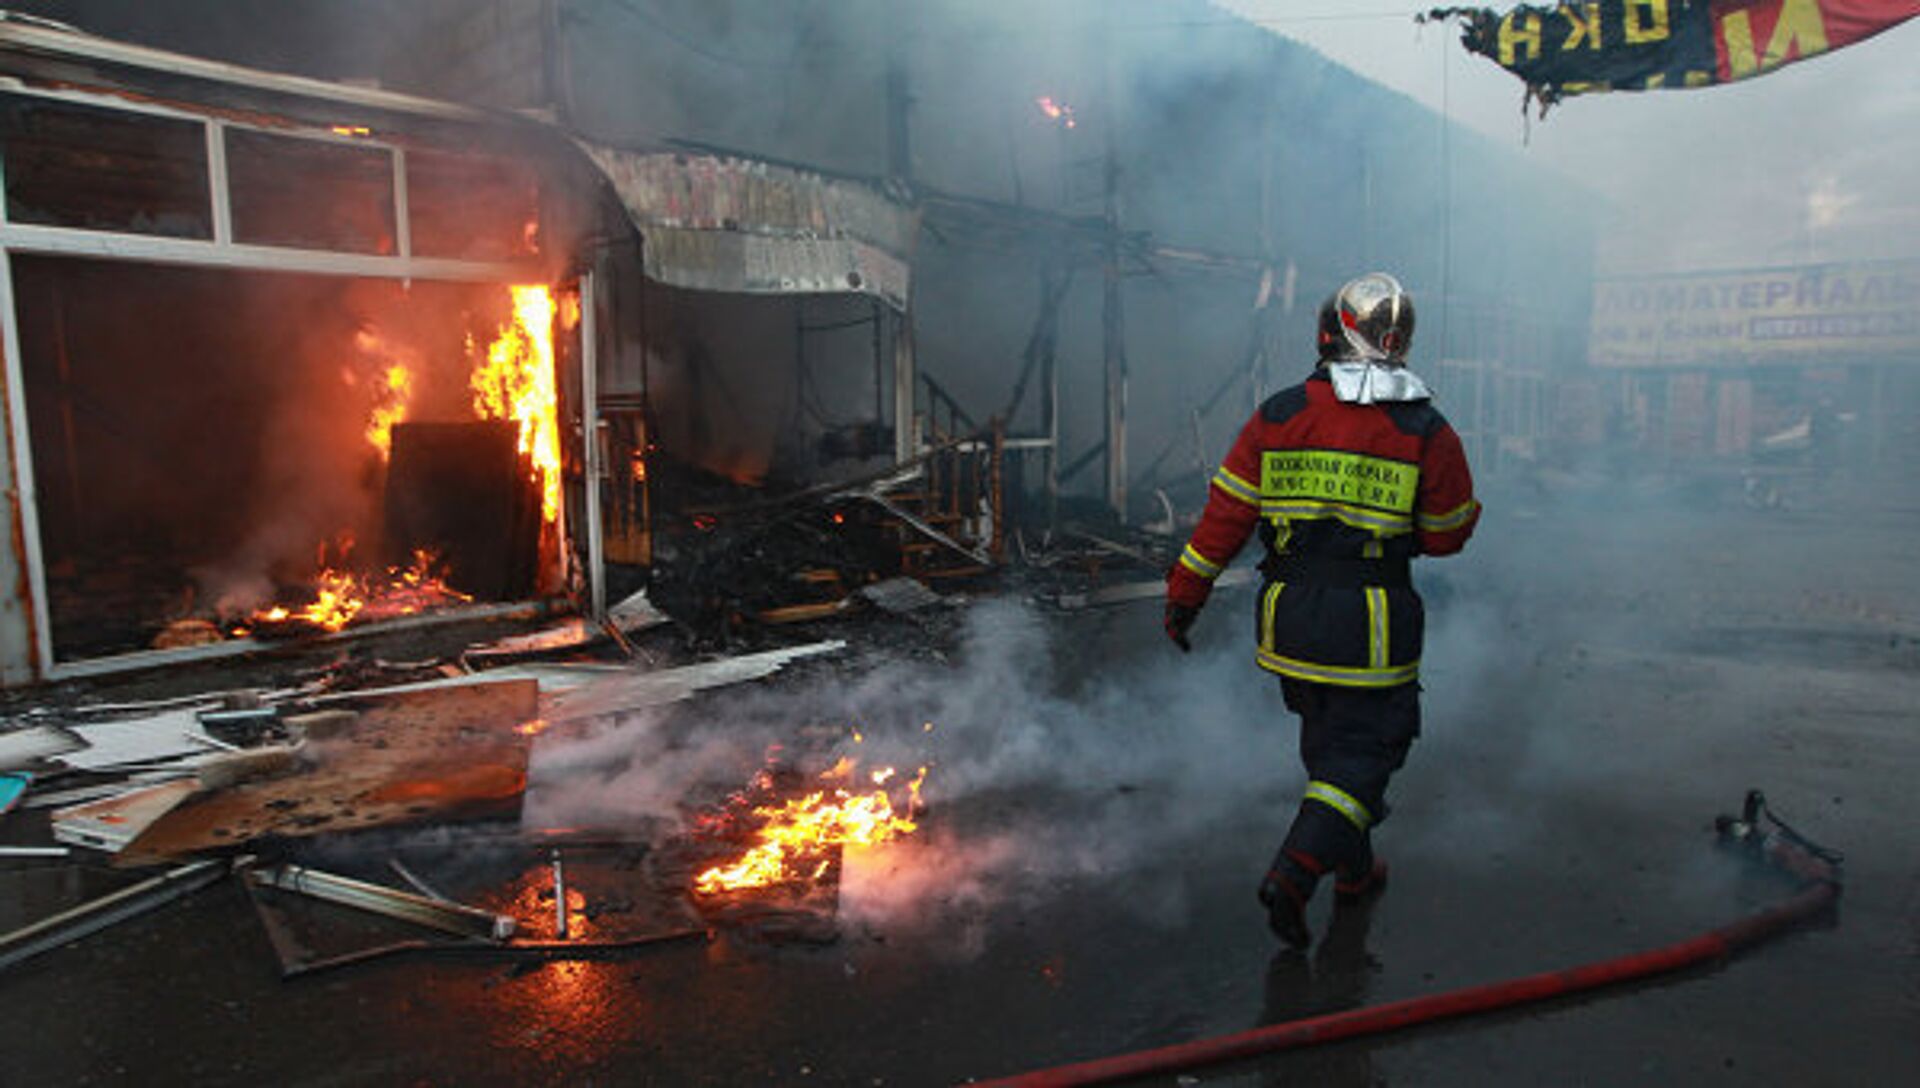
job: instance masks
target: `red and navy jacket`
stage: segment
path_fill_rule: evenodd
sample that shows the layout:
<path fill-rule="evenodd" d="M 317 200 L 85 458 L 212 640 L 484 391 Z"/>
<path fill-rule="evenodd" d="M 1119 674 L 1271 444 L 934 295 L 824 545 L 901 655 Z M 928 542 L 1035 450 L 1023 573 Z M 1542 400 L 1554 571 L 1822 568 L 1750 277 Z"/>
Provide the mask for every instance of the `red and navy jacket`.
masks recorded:
<path fill-rule="evenodd" d="M 1356 687 L 1388 687 L 1417 680 L 1424 625 L 1424 609 L 1406 574 L 1411 557 L 1458 553 L 1475 528 L 1480 512 L 1460 439 L 1438 410 L 1426 400 L 1356 404 L 1339 401 L 1324 371 L 1269 398 L 1246 424 L 1212 480 L 1204 515 L 1167 579 L 1171 603 L 1203 606 L 1216 579 L 1257 529 L 1266 547 L 1266 580 L 1257 615 L 1258 662 L 1263 668 L 1298 680 Z"/>

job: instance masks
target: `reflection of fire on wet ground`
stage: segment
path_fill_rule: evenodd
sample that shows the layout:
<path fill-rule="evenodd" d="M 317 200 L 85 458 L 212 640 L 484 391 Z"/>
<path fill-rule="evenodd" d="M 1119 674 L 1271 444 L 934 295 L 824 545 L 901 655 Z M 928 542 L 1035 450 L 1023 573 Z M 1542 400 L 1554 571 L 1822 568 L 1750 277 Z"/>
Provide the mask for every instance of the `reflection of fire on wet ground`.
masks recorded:
<path fill-rule="evenodd" d="M 533 846 L 510 853 L 514 874 L 476 893 L 477 905 L 517 919 L 517 938 L 526 941 L 566 941 L 588 945 L 599 942 L 626 941 L 702 927 L 703 923 L 687 906 L 684 890 L 673 874 L 661 870 L 655 852 L 644 843 L 601 843 L 555 840 L 563 860 L 567 918 L 566 937 L 559 933 L 550 847 Z"/>

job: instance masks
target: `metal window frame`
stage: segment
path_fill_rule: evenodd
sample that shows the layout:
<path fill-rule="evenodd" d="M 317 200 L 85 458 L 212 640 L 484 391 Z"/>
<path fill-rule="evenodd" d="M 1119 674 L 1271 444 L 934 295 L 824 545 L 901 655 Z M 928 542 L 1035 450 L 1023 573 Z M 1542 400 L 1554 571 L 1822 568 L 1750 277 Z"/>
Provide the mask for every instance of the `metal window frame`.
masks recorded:
<path fill-rule="evenodd" d="M 0 78 L 0 92 L 121 112 L 188 121 L 203 125 L 207 147 L 208 196 L 213 226 L 213 239 L 192 239 L 14 223 L 6 215 L 4 154 L 0 154 L 0 351 L 4 351 L 4 371 L 15 494 L 18 510 L 33 674 L 43 681 L 102 674 L 197 657 L 195 646 L 176 650 L 146 651 L 62 661 L 55 657 L 19 331 L 20 321 L 11 265 L 15 255 L 71 257 L 221 269 L 300 273 L 406 281 L 423 280 L 507 285 L 546 282 L 546 275 L 536 262 L 503 263 L 415 257 L 411 248 L 405 150 L 398 145 L 370 137 L 349 136 L 304 125 L 281 128 L 249 124 L 169 106 L 77 90 L 27 86 L 14 79 Z M 255 130 L 293 138 L 386 150 L 390 156 L 396 229 L 396 254 L 388 256 L 239 243 L 234 240 L 224 136 L 231 129 Z"/>
<path fill-rule="evenodd" d="M 605 621 L 607 614 L 601 499 L 601 483 L 604 472 L 599 427 L 598 323 L 595 270 L 589 268 L 580 275 L 578 283 L 580 318 L 577 331 L 580 337 L 583 461 L 586 479 L 583 496 L 587 538 L 587 575 L 590 617 L 597 622 Z"/>

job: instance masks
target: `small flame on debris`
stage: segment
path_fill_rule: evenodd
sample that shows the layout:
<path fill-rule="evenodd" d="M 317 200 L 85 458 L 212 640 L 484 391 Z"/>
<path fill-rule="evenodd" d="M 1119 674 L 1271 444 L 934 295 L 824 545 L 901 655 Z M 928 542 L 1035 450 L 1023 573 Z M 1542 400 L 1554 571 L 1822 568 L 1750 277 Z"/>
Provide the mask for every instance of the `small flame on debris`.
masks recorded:
<path fill-rule="evenodd" d="M 820 789 L 783 803 L 758 805 L 751 809 L 751 816 L 759 822 L 752 835 L 756 843 L 734 862 L 706 869 L 695 878 L 695 891 L 701 895 L 772 886 L 799 880 L 817 881 L 828 872 L 833 847 L 873 847 L 912 833 L 919 828 L 913 817 L 920 807 L 920 790 L 928 771 L 923 765 L 906 784 L 902 806 L 896 809 L 895 796 L 884 788 L 857 793 L 840 786 Z M 857 766 L 844 757 L 820 777 L 823 784 L 845 780 Z M 754 788 L 767 789 L 773 777 L 764 770 L 754 779 Z M 876 785 L 893 776 L 893 767 L 874 772 Z"/>
<path fill-rule="evenodd" d="M 1035 99 L 1035 103 L 1046 117 L 1059 123 L 1064 129 L 1073 129 L 1078 126 L 1073 107 L 1058 100 L 1050 95 L 1043 95 Z"/>
<path fill-rule="evenodd" d="M 254 612 L 252 621 L 275 623 L 298 619 L 330 631 L 339 631 L 367 610 L 384 617 L 413 614 L 432 606 L 471 601 L 472 597 L 451 588 L 436 571 L 438 556 L 424 549 L 415 549 L 411 565 L 405 568 L 389 568 L 380 582 L 328 563 L 323 548 L 320 571 L 315 580 L 316 600 L 298 611 L 279 606 Z M 340 549 L 342 555 L 351 550 L 351 538 L 344 539 Z"/>
<path fill-rule="evenodd" d="M 536 718 L 523 723 L 515 728 L 517 732 L 525 736 L 537 736 L 546 730 L 550 724 L 546 719 Z"/>

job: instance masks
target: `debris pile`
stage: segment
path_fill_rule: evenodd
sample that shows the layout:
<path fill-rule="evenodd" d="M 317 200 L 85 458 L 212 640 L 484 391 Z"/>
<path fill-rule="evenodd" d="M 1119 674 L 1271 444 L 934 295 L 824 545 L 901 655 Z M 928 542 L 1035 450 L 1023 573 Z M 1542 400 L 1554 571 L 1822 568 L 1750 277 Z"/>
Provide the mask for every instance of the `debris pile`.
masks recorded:
<path fill-rule="evenodd" d="M 289 687 L 240 689 L 154 703 L 35 709 L 32 721 L 0 732 L 0 858 L 7 867 L 62 865 L 137 872 L 139 878 L 110 893 L 0 935 L 0 967 L 43 953 L 232 876 L 243 884 L 287 978 L 397 954 L 581 955 L 709 935 L 714 926 L 751 923 L 749 915 L 714 908 L 691 867 L 713 868 L 731 841 L 713 828 L 546 831 L 521 826 L 532 746 L 554 731 L 579 731 L 610 717 L 680 701 L 702 690 L 764 678 L 796 660 L 838 652 L 844 642 L 813 643 L 657 670 L 635 661 L 553 660 L 587 645 L 607 646 L 607 630 L 577 621 L 470 648 L 457 663 L 427 662 L 367 673 L 335 668 Z M 811 901 L 770 913 L 809 912 L 810 935 L 832 934 L 839 842 L 911 830 L 919 780 L 855 793 L 849 764 L 794 801 L 819 819 L 837 802 L 845 818 L 806 854 L 814 863 Z M 662 620 L 631 600 L 614 611 L 616 631 Z M 341 689 L 371 675 L 381 686 Z M 393 685 L 391 676 L 407 671 L 421 678 Z"/>

